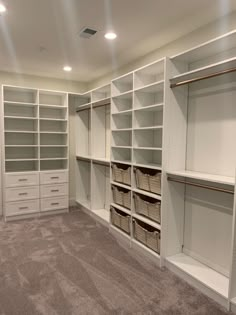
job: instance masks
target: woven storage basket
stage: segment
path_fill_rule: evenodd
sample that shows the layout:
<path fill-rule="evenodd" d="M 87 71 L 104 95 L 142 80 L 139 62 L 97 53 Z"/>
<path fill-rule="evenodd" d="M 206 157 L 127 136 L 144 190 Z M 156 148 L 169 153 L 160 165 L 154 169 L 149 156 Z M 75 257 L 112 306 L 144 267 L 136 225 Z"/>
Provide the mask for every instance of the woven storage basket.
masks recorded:
<path fill-rule="evenodd" d="M 113 198 L 113 199 L 115 203 L 123 206 L 129 209 L 131 209 L 131 193 L 130 191 L 120 187 L 112 186 Z"/>
<path fill-rule="evenodd" d="M 151 249 L 158 253 L 160 253 L 160 232 L 155 229 L 144 223 L 139 222 L 136 220 L 134 220 L 134 237 L 139 241 Z"/>
<path fill-rule="evenodd" d="M 145 196 L 141 196 L 137 194 L 134 194 L 134 198 L 135 208 L 136 213 L 143 215 L 159 223 L 160 223 L 161 219 L 161 202 L 149 197 Z"/>
<path fill-rule="evenodd" d="M 135 170 L 136 184 L 137 188 L 143 190 L 152 192 L 157 194 L 161 194 L 161 172 L 154 170 L 148 169 L 138 168 Z"/>
<path fill-rule="evenodd" d="M 112 164 L 112 176 L 114 181 L 129 185 L 131 185 L 131 167 L 126 165 L 120 164 Z"/>
<path fill-rule="evenodd" d="M 130 234 L 130 216 L 112 207 L 111 210 L 111 221 L 113 225 L 119 228 L 125 232 L 129 234 Z"/>

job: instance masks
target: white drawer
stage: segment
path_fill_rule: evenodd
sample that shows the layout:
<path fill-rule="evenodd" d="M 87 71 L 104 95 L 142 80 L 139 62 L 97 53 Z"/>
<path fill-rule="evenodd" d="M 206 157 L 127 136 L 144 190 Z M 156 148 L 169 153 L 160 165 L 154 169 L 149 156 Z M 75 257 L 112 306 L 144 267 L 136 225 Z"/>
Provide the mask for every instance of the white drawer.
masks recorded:
<path fill-rule="evenodd" d="M 33 173 L 19 173 L 9 174 L 5 174 L 5 187 L 14 187 L 31 186 L 35 186 L 39 185 L 39 173 L 35 173 L 37 172 Z"/>
<path fill-rule="evenodd" d="M 39 186 L 31 186 L 33 187 L 15 188 L 7 188 L 5 191 L 5 201 L 8 202 L 12 201 L 23 200 L 38 199 L 39 197 Z"/>
<path fill-rule="evenodd" d="M 40 197 L 43 198 L 58 196 L 68 196 L 68 185 L 67 183 L 65 184 L 48 185 L 44 185 L 40 186 Z"/>
<path fill-rule="evenodd" d="M 42 213 L 44 211 L 57 210 L 64 209 L 68 208 L 69 204 L 68 203 L 68 197 L 59 197 L 55 198 L 56 197 L 52 198 L 41 199 L 41 209 Z"/>
<path fill-rule="evenodd" d="M 29 213 L 35 213 L 39 212 L 39 200 L 30 200 L 28 201 L 21 201 L 6 203 L 5 206 L 5 215 L 8 216 L 21 215 Z"/>
<path fill-rule="evenodd" d="M 68 171 L 55 171 L 53 172 L 41 172 L 40 175 L 40 184 L 44 185 L 45 184 L 52 184 L 63 183 L 67 183 L 68 181 Z"/>

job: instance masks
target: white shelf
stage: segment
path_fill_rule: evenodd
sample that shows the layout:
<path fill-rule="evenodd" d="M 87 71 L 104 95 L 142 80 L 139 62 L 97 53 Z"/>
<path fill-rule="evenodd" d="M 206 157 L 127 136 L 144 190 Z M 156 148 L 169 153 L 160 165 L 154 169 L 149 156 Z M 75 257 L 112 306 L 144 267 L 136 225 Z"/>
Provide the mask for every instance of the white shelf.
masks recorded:
<path fill-rule="evenodd" d="M 43 145 L 41 144 L 38 146 L 43 147 L 50 147 L 48 148 L 52 147 L 56 147 L 54 148 L 59 147 L 68 147 L 68 145 Z"/>
<path fill-rule="evenodd" d="M 167 171 L 167 174 L 170 175 L 183 177 L 188 178 L 205 181 L 221 184 L 223 184 L 233 186 L 235 185 L 235 179 L 234 177 L 230 177 L 218 175 L 204 173 L 189 171 L 181 170 L 183 171 Z"/>
<path fill-rule="evenodd" d="M 35 117 L 31 117 L 17 116 L 5 116 L 3 117 L 9 119 L 13 119 L 28 120 L 36 120 L 39 118 Z"/>
<path fill-rule="evenodd" d="M 92 161 L 95 162 L 99 162 L 109 164 L 110 163 L 110 159 L 106 158 L 95 157 L 91 157 Z"/>
<path fill-rule="evenodd" d="M 131 186 L 126 185 L 115 181 L 111 181 L 111 184 L 116 186 L 121 187 L 126 189 L 131 190 Z"/>
<path fill-rule="evenodd" d="M 129 215 L 131 215 L 131 211 L 115 203 L 111 203 L 111 206 Z"/>
<path fill-rule="evenodd" d="M 24 158 L 20 159 L 5 159 L 6 162 L 12 162 L 27 161 L 37 161 L 40 159 L 36 158 Z"/>
<path fill-rule="evenodd" d="M 161 201 L 162 198 L 160 197 L 162 196 L 154 193 L 153 193 L 143 190 L 135 188 L 133 188 L 133 192 L 134 192 L 150 197 Z"/>
<path fill-rule="evenodd" d="M 154 130 L 163 129 L 163 126 L 152 126 L 148 127 L 145 127 L 133 128 L 134 131 L 145 130 Z"/>
<path fill-rule="evenodd" d="M 80 105 L 76 108 L 76 112 L 82 111 L 83 110 L 87 110 L 91 109 L 91 103 L 87 103 L 87 104 Z"/>
<path fill-rule="evenodd" d="M 31 144 L 33 145 L 5 145 L 6 149 L 8 147 L 12 147 L 14 148 L 17 147 L 15 148 L 20 147 L 18 148 L 23 147 L 39 147 L 39 145 L 35 145 Z"/>
<path fill-rule="evenodd" d="M 39 104 L 40 107 L 43 108 L 59 109 L 67 109 L 67 107 L 65 106 L 57 105 L 43 104 Z"/>
<path fill-rule="evenodd" d="M 98 100 L 92 102 L 92 107 L 94 108 L 102 106 L 110 106 L 111 98 L 109 97 L 108 97 Z"/>
<path fill-rule="evenodd" d="M 93 213 L 103 220 L 109 223 L 110 219 L 110 214 L 108 210 L 104 209 L 95 209 L 97 210 L 92 210 L 92 214 Z"/>
<path fill-rule="evenodd" d="M 90 201 L 86 200 L 76 200 L 76 202 L 88 210 L 90 210 Z"/>
<path fill-rule="evenodd" d="M 132 131 L 132 128 L 125 128 L 121 129 L 113 129 L 110 131 L 114 132 L 118 132 L 127 131 Z"/>
<path fill-rule="evenodd" d="M 111 162 L 112 163 L 116 163 L 128 165 L 132 165 L 132 162 L 131 161 L 127 161 L 117 160 L 112 159 Z"/>
<path fill-rule="evenodd" d="M 91 161 L 92 159 L 92 157 L 91 156 L 81 155 L 76 155 L 76 159 L 79 160 L 86 160 Z"/>
<path fill-rule="evenodd" d="M 133 217 L 153 227 L 159 230 L 160 232 L 161 230 L 161 226 L 160 224 L 145 217 L 136 213 L 132 213 L 132 217 Z"/>
<path fill-rule="evenodd" d="M 155 164 L 153 163 L 154 164 L 151 163 L 147 165 L 148 164 L 144 164 L 136 163 L 132 165 L 135 167 L 141 167 L 151 169 L 162 170 L 162 166 L 160 165 Z"/>
<path fill-rule="evenodd" d="M 63 119 L 51 118 L 39 118 L 40 120 L 49 121 L 60 121 L 67 122 L 67 119 Z"/>
<path fill-rule="evenodd" d="M 191 257 L 181 253 L 167 258 L 167 261 L 186 273 L 196 279 L 207 287 L 211 289 L 224 297 L 228 298 L 229 279 L 225 276 L 221 274 L 201 263 Z"/>
<path fill-rule="evenodd" d="M 40 134 L 67 134 L 67 132 L 63 132 L 49 131 L 40 131 Z"/>
<path fill-rule="evenodd" d="M 35 107 L 39 104 L 35 103 L 20 102 L 12 101 L 4 101 L 4 104 L 11 105 L 19 105 L 33 107 Z"/>
<path fill-rule="evenodd" d="M 119 145 L 115 146 L 117 145 L 112 145 L 111 148 L 116 148 L 120 149 L 118 148 L 125 149 L 130 149 L 133 147 L 129 146 L 117 146 Z"/>
<path fill-rule="evenodd" d="M 153 110 L 158 111 L 163 110 L 163 105 L 165 104 L 161 103 L 158 103 L 160 104 L 154 104 L 147 106 L 138 108 L 134 108 L 135 113 L 137 111 L 155 111 Z"/>
<path fill-rule="evenodd" d="M 141 91 L 148 92 L 156 92 L 161 90 L 162 88 L 163 90 L 164 80 L 161 80 L 150 84 L 148 84 L 146 85 L 135 89 L 134 91 L 136 92 L 137 90 L 137 92 Z"/>
<path fill-rule="evenodd" d="M 132 115 L 132 111 L 134 110 L 130 109 L 128 110 L 126 110 L 112 113 L 112 115 Z"/>
<path fill-rule="evenodd" d="M 215 73 L 219 72 L 236 67 L 236 57 L 219 62 L 215 63 L 190 71 L 174 76 L 170 81 L 171 84 L 179 84 L 184 82 L 198 77 L 202 77 Z"/>
<path fill-rule="evenodd" d="M 158 151 L 162 151 L 162 148 L 148 147 L 136 147 L 138 146 L 132 148 L 135 150 L 149 150 Z"/>
<path fill-rule="evenodd" d="M 25 133 L 38 134 L 38 131 L 31 131 L 17 130 L 5 130 L 5 133 Z"/>
<path fill-rule="evenodd" d="M 119 97 L 122 98 L 120 97 L 126 98 L 127 96 L 128 95 L 134 92 L 132 91 L 134 90 L 130 89 L 126 91 L 121 93 L 116 94 L 111 97 L 115 98 Z"/>

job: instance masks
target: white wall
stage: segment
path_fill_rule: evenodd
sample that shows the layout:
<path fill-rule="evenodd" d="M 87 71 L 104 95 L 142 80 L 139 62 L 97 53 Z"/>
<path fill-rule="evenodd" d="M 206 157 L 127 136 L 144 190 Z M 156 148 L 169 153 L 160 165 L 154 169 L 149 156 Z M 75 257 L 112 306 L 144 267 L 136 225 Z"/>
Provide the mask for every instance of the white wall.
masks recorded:
<path fill-rule="evenodd" d="M 168 44 L 153 51 L 139 59 L 134 61 L 127 65 L 120 68 L 116 69 L 112 72 L 94 81 L 89 83 L 89 90 L 106 84 L 110 82 L 110 80 L 124 74 L 134 70 L 140 67 L 148 64 L 166 56 L 170 56 L 169 57 L 182 52 L 195 46 L 205 42 L 235 29 L 236 29 L 236 12 L 229 15 L 194 31 L 185 36 L 178 39 Z"/>
<path fill-rule="evenodd" d="M 27 87 L 46 89 L 52 90 L 56 90 L 68 92 L 82 93 L 88 90 L 88 86 L 84 83 L 73 81 L 57 79 L 53 78 L 41 77 L 37 76 L 20 74 L 16 74 L 5 72 L 0 72 L 0 84 L 13 85 Z M 69 192 L 69 196 L 70 200 L 74 201 L 75 199 L 75 144 L 74 119 L 75 115 L 74 106 L 69 107 L 69 124 L 70 126 L 69 131 L 70 143 L 69 141 L 70 149 L 70 158 L 69 156 L 70 166 L 69 175 L 70 179 Z"/>

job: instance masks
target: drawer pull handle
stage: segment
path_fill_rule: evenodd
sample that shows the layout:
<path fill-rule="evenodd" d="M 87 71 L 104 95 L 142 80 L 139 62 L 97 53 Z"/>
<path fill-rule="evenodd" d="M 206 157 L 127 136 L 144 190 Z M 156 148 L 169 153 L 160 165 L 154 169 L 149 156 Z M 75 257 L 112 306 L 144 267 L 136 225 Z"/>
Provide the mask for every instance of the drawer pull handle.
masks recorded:
<path fill-rule="evenodd" d="M 55 205 L 59 205 L 58 201 L 57 203 L 55 202 L 56 203 L 52 203 L 50 204 L 54 206 Z"/>
<path fill-rule="evenodd" d="M 18 181 L 23 182 L 23 181 L 27 181 L 29 179 L 20 178 L 22 179 L 18 179 Z"/>
<path fill-rule="evenodd" d="M 59 192 L 59 190 L 57 189 L 53 190 L 50 191 L 52 192 Z"/>
<path fill-rule="evenodd" d="M 24 192 L 26 193 L 19 193 L 19 196 L 24 195 L 28 195 L 28 193 Z"/>
<path fill-rule="evenodd" d="M 28 207 L 19 207 L 19 210 L 24 210 L 28 209 Z"/>
<path fill-rule="evenodd" d="M 59 176 L 54 176 L 52 177 L 50 178 L 52 179 L 59 179 Z"/>

